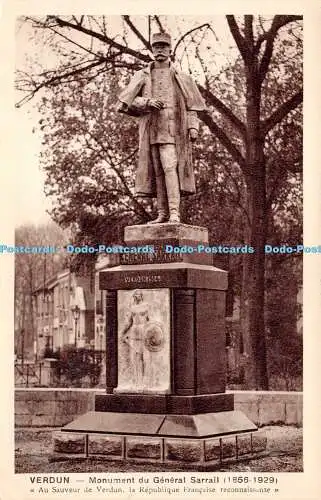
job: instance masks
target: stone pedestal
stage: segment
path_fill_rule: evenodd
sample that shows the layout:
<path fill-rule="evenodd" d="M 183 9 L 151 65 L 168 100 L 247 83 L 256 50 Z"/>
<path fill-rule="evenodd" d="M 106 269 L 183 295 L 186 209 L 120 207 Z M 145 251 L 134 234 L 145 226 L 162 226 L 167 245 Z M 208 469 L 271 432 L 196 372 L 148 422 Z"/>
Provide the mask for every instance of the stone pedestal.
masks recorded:
<path fill-rule="evenodd" d="M 211 255 L 202 250 L 208 245 L 208 233 L 206 229 L 177 223 L 134 226 L 125 228 L 124 240 L 130 252 L 121 255 L 121 264 L 100 273 L 100 288 L 107 293 L 106 356 L 106 394 L 96 395 L 94 412 L 89 412 L 64 427 L 62 431 L 71 437 L 85 434 L 84 453 L 88 455 L 90 449 L 103 451 L 105 457 L 110 449 L 113 458 L 116 445 L 120 457 L 125 460 L 136 459 L 171 461 L 208 465 L 216 461 L 258 451 L 253 444 L 256 427 L 242 412 L 235 411 L 233 396 L 225 394 L 226 378 L 225 337 L 225 295 L 227 287 L 227 273 L 212 266 Z M 165 252 L 172 247 L 185 247 L 185 252 Z M 137 249 L 147 246 L 154 252 L 145 253 Z M 60 450 L 64 447 L 57 436 L 55 446 Z"/>

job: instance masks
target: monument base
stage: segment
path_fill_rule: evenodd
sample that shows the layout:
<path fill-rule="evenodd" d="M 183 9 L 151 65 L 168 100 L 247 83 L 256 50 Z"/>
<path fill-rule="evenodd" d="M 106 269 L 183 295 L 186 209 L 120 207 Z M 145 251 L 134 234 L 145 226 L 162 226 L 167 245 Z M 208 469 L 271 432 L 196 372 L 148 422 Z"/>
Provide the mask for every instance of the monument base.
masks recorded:
<path fill-rule="evenodd" d="M 231 411 L 190 415 L 175 415 L 161 414 L 105 412 L 95 411 L 89 412 L 79 417 L 54 434 L 54 458 L 70 457 L 101 458 L 108 460 L 121 460 L 127 462 L 135 461 L 147 463 L 155 463 L 167 465 L 184 465 L 185 469 L 204 470 L 217 467 L 229 461 L 239 460 L 243 458 L 250 459 L 262 454 L 266 450 L 267 438 L 260 432 L 256 432 L 257 428 L 241 411 Z"/>
<path fill-rule="evenodd" d="M 89 412 L 66 426 L 61 431 L 54 434 L 54 458 L 69 457 L 99 458 L 109 460 L 119 460 L 127 462 L 135 461 L 153 464 L 157 463 L 166 466 L 184 465 L 185 469 L 203 470 L 220 467 L 224 463 L 231 461 L 252 458 L 262 454 L 266 448 L 266 437 L 260 433 L 255 433 L 256 427 L 245 415 L 238 411 L 196 415 L 159 415 L 123 413 Z"/>
<path fill-rule="evenodd" d="M 234 410 L 233 395 L 225 394 L 226 381 L 225 296 L 228 283 L 227 272 L 211 266 L 212 256 L 203 251 L 208 242 L 207 229 L 178 223 L 125 227 L 124 242 L 130 246 L 151 246 L 153 252 L 122 255 L 119 265 L 99 273 L 100 289 L 106 292 L 106 394 L 95 396 L 95 410 L 79 417 L 54 435 L 54 453 L 60 457 L 100 457 L 108 460 L 135 461 L 196 470 L 217 469 L 226 461 L 252 458 L 266 449 L 266 438 L 242 412 Z M 184 246 L 191 251 L 187 253 L 167 253 L 167 247 Z"/>

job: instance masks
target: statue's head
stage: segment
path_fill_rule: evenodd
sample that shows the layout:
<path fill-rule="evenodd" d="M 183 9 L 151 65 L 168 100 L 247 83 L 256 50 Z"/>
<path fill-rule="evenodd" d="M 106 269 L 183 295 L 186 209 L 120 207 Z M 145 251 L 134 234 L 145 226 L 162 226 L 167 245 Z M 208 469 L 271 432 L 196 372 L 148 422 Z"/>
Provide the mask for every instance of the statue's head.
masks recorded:
<path fill-rule="evenodd" d="M 137 304 L 143 301 L 143 295 L 142 291 L 138 289 L 134 292 L 132 297 L 134 301 L 134 303 L 138 303 Z"/>
<path fill-rule="evenodd" d="M 161 62 L 165 61 L 170 58 L 171 50 L 171 37 L 168 33 L 163 32 L 159 33 L 156 33 L 152 35 L 151 43 L 152 47 L 152 51 L 154 56 L 157 61 Z"/>

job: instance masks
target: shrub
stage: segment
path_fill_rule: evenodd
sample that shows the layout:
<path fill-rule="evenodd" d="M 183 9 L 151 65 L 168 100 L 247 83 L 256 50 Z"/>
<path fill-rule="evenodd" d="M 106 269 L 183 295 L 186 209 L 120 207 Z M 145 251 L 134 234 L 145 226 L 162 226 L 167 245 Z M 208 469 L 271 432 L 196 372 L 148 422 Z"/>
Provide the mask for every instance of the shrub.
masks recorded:
<path fill-rule="evenodd" d="M 58 378 L 63 385 L 74 386 L 74 387 L 88 385 L 92 387 L 98 384 L 101 371 L 101 356 L 97 356 L 97 351 L 85 348 L 76 348 L 73 346 L 65 346 L 60 350 L 56 369 Z"/>

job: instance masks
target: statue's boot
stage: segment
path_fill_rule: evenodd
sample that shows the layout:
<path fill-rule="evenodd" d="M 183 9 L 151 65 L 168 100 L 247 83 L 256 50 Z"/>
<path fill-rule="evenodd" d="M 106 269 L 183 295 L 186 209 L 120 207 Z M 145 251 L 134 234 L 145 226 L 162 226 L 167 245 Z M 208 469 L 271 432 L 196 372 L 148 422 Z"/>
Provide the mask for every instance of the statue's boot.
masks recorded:
<path fill-rule="evenodd" d="M 148 222 L 148 224 L 155 224 L 167 222 L 168 218 L 168 216 L 166 212 L 161 210 L 159 212 L 158 210 L 158 215 L 156 219 L 153 220 Z"/>
<path fill-rule="evenodd" d="M 169 210 L 169 222 L 180 222 L 180 191 L 178 177 L 176 169 L 166 171 L 165 179 L 167 191 L 168 204 Z"/>
<path fill-rule="evenodd" d="M 163 223 L 167 221 L 169 216 L 168 213 L 168 203 L 166 189 L 165 180 L 164 175 L 156 176 L 157 203 L 157 207 L 158 215 L 156 219 L 152 221 L 148 222 L 148 224 L 154 224 Z"/>

